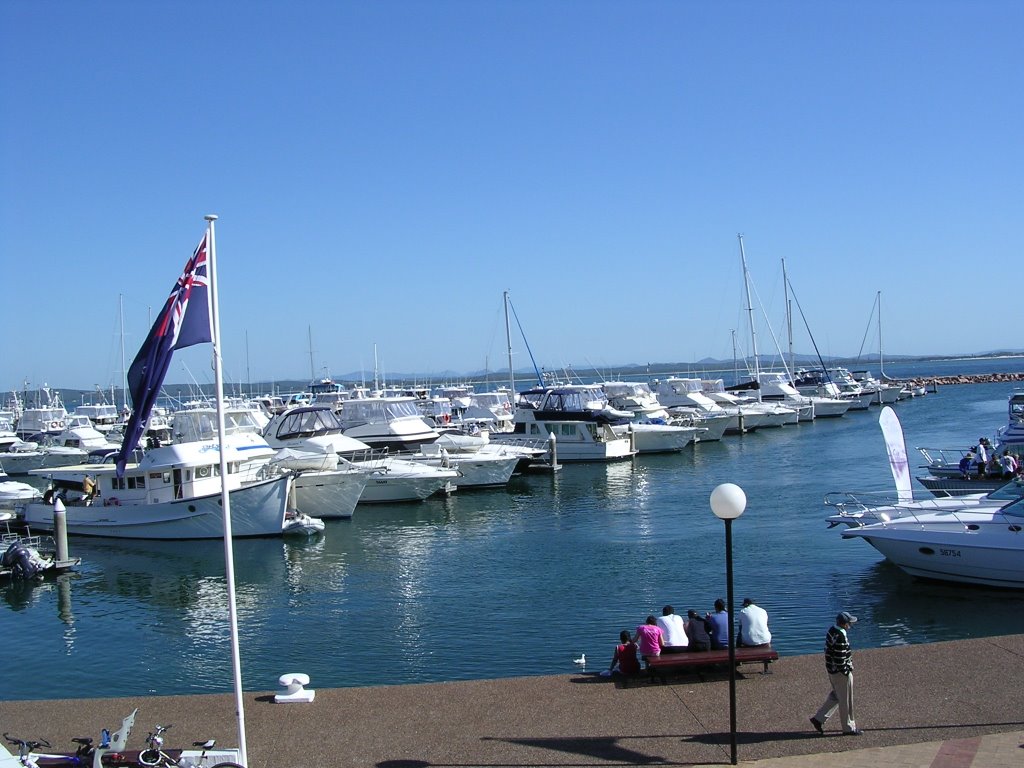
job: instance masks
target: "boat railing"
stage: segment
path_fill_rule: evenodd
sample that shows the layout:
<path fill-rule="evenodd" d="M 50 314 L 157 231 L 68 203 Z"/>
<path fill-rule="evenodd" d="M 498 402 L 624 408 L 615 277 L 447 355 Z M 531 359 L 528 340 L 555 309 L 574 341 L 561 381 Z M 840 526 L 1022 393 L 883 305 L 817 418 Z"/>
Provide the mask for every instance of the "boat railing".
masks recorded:
<path fill-rule="evenodd" d="M 390 456 L 388 448 L 369 448 L 351 451 L 346 451 L 339 453 L 339 458 L 343 461 L 348 463 L 357 465 L 362 468 L 375 469 L 385 469 L 387 461 Z"/>
<path fill-rule="evenodd" d="M 12 544 L 17 543 L 36 550 L 38 552 L 56 551 L 56 543 L 52 536 L 27 533 L 19 533 L 9 532 L 0 535 L 0 555 L 8 549 Z"/>
<path fill-rule="evenodd" d="M 493 432 L 490 437 L 490 442 L 494 444 L 544 451 L 548 450 L 549 446 L 549 438 L 530 437 L 508 433 L 500 433 L 496 435 Z"/>
<path fill-rule="evenodd" d="M 917 449 L 921 454 L 925 460 L 928 468 L 942 468 L 947 467 L 958 468 L 960 462 L 971 449 L 931 448 L 918 447 Z"/>
<path fill-rule="evenodd" d="M 850 517 L 876 517 L 882 508 L 889 519 L 904 517 L 915 512 L 928 513 L 942 510 L 946 505 L 930 493 L 912 492 L 909 497 L 894 490 L 880 491 L 829 492 L 825 494 L 824 503 L 836 510 L 839 515 Z M 910 509 L 904 505 L 912 501 L 916 506 Z"/>

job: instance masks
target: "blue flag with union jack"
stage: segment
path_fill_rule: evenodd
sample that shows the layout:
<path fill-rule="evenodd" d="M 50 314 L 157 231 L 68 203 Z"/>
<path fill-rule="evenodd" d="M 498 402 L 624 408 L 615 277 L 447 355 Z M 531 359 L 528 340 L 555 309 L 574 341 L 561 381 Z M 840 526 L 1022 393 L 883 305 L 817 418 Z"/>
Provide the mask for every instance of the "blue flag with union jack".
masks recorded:
<path fill-rule="evenodd" d="M 173 351 L 212 340 L 210 317 L 207 248 L 207 237 L 204 236 L 180 276 L 128 371 L 127 378 L 133 406 L 117 461 L 117 475 L 122 476 L 128 457 L 139 443 L 169 367 Z"/>

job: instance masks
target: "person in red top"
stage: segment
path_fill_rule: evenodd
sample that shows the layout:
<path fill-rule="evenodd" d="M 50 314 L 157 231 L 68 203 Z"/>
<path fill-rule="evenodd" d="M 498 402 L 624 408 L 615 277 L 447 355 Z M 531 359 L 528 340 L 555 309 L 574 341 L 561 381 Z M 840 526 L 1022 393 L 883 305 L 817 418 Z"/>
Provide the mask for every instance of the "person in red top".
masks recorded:
<path fill-rule="evenodd" d="M 631 639 L 628 630 L 621 630 L 619 638 L 621 643 L 616 647 L 609 670 L 614 673 L 618 667 L 617 671 L 623 675 L 633 675 L 639 673 L 640 669 L 640 665 L 637 656 L 637 646 Z"/>
<path fill-rule="evenodd" d="M 645 624 L 638 626 L 633 641 L 638 644 L 639 653 L 645 660 L 649 657 L 659 656 L 664 642 L 664 634 L 661 628 L 657 624 L 656 618 L 652 615 L 648 615 Z"/>

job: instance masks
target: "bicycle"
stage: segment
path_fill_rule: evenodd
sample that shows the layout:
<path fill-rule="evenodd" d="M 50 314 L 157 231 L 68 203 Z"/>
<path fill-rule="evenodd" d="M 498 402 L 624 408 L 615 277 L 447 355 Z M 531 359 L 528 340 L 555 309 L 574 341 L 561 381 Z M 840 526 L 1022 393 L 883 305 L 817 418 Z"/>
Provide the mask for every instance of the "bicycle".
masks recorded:
<path fill-rule="evenodd" d="M 19 739 L 11 736 L 6 732 L 2 735 L 7 742 L 18 747 L 18 761 L 23 766 L 34 768 L 38 765 L 32 755 L 33 752 L 41 747 L 48 748 L 51 746 L 48 741 L 42 740 L 32 741 Z"/>
<path fill-rule="evenodd" d="M 198 757 L 181 754 L 177 759 L 163 750 L 164 740 L 163 735 L 171 726 L 163 726 L 158 724 L 146 738 L 147 748 L 139 752 L 138 763 L 146 768 L 205 768 L 206 753 L 214 748 L 215 741 L 211 739 L 204 742 L 194 742 L 193 746 L 199 748 L 201 752 Z M 235 762 L 227 761 L 214 764 L 208 768 L 244 768 Z"/>

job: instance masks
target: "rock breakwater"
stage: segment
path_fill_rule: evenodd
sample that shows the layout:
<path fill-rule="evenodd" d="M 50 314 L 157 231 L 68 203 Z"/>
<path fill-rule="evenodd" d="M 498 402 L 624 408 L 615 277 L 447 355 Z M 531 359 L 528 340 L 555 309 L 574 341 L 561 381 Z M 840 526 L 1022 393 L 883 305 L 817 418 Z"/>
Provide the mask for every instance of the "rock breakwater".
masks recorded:
<path fill-rule="evenodd" d="M 902 379 L 889 379 L 895 383 L 901 383 L 914 386 L 924 386 L 930 388 L 937 386 L 985 383 L 1001 383 L 1024 382 L 1024 373 L 991 373 L 985 374 L 956 375 L 933 377 L 925 377 Z"/>

